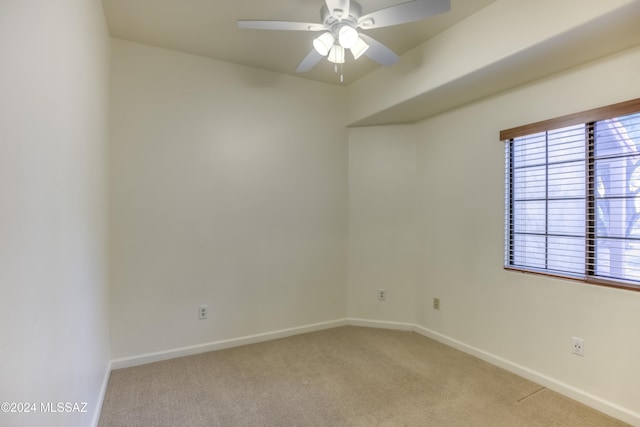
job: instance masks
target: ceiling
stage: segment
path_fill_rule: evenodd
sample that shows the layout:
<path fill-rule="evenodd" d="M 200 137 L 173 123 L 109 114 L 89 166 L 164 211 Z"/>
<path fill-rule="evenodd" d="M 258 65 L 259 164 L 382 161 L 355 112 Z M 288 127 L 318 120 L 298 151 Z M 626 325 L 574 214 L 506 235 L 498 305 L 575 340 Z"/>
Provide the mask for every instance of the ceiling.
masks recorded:
<path fill-rule="evenodd" d="M 323 60 L 307 73 L 294 73 L 298 64 L 312 48 L 312 40 L 319 34 L 314 32 L 282 31 L 266 31 L 239 29 L 236 23 L 239 19 L 296 21 L 303 22 L 320 22 L 320 8 L 324 4 L 322 0 L 102 0 L 111 37 L 269 70 L 333 84 L 348 84 L 381 66 L 364 56 L 356 61 L 349 55 L 343 67 L 344 83 L 334 71 L 333 64 Z M 451 12 L 413 23 L 366 31 L 366 33 L 386 45 L 399 55 L 411 50 L 436 34 L 450 27 L 490 4 L 495 0 L 451 0 Z M 407 0 L 359 0 L 365 14 L 400 3 Z"/>

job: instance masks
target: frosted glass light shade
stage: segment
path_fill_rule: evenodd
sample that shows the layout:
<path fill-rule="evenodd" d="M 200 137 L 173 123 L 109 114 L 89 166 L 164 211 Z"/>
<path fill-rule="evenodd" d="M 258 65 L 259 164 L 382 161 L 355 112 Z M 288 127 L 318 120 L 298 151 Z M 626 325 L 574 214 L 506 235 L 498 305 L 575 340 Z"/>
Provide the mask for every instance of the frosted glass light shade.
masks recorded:
<path fill-rule="evenodd" d="M 350 50 L 355 60 L 356 59 L 357 59 L 364 54 L 369 47 L 369 45 L 360 38 L 358 37 L 357 41 L 354 45 Z"/>
<path fill-rule="evenodd" d="M 333 35 L 329 32 L 325 32 L 318 37 L 313 41 L 313 47 L 320 55 L 325 56 L 327 55 L 334 44 L 334 39 Z"/>
<path fill-rule="evenodd" d="M 354 28 L 347 25 L 345 25 L 340 28 L 338 35 L 338 39 L 339 43 L 343 48 L 348 49 L 352 48 L 357 42 L 359 38 L 358 33 Z"/>
<path fill-rule="evenodd" d="M 342 46 L 338 45 L 334 45 L 330 50 L 328 55 L 328 59 L 329 61 L 337 64 L 341 64 L 345 62 L 345 58 L 344 49 Z"/>

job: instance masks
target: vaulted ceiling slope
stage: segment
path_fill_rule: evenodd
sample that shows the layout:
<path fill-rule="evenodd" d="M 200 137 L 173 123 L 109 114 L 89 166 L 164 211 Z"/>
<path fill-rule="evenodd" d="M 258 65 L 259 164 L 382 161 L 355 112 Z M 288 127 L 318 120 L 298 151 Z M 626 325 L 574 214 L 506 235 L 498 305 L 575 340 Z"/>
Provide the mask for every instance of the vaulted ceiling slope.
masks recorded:
<path fill-rule="evenodd" d="M 378 69 L 348 87 L 349 112 L 348 123 L 354 126 L 413 122 L 481 98 L 640 44 L 640 0 L 540 0 L 534 1 L 498 0 L 467 19 L 437 35 L 401 57 L 400 63 L 393 67 Z"/>

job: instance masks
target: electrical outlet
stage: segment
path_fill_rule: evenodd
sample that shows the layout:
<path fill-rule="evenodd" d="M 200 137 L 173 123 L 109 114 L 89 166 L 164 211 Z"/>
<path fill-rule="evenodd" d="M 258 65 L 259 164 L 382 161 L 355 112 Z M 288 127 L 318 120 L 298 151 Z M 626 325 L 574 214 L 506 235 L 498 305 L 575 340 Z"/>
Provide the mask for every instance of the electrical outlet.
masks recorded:
<path fill-rule="evenodd" d="M 580 338 L 574 337 L 572 337 L 572 353 L 580 356 L 584 356 L 584 340 Z"/>
<path fill-rule="evenodd" d="M 436 310 L 440 310 L 440 299 L 438 298 L 433 298 L 433 308 Z"/>
<path fill-rule="evenodd" d="M 381 301 L 386 301 L 386 293 L 387 293 L 386 289 L 379 289 L 378 292 L 378 299 Z"/>
<path fill-rule="evenodd" d="M 198 320 L 204 320 L 208 318 L 208 306 L 206 305 L 200 305 L 198 308 Z"/>

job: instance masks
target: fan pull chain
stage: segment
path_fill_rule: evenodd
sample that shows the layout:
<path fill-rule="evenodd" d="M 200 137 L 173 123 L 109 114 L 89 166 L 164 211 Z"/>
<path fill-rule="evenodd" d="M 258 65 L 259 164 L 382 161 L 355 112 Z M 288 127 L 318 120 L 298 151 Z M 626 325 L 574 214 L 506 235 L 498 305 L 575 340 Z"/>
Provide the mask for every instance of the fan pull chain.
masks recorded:
<path fill-rule="evenodd" d="M 341 62 L 340 67 L 340 82 L 342 83 L 344 82 L 343 71 L 343 65 Z M 337 73 L 338 73 L 338 64 L 336 63 L 334 63 L 334 72 Z"/>
<path fill-rule="evenodd" d="M 342 74 L 342 64 L 340 64 L 340 83 L 344 83 L 344 77 Z M 333 64 L 333 70 L 337 75 L 338 71 L 338 64 Z"/>

